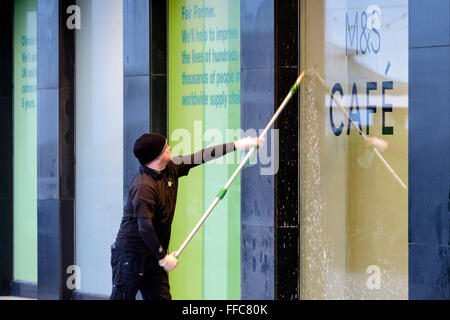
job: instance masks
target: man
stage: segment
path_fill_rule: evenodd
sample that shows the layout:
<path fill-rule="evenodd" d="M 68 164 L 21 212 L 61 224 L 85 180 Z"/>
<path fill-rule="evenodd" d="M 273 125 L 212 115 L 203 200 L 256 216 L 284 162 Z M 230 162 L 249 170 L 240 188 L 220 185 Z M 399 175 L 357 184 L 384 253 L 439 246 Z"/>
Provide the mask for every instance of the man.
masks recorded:
<path fill-rule="evenodd" d="M 152 133 L 143 135 L 135 142 L 133 151 L 141 166 L 130 187 L 120 228 L 115 241 L 111 248 L 111 259 L 113 288 L 110 300 L 134 300 L 139 290 L 145 300 L 170 300 L 171 296 L 168 278 L 168 273 L 176 267 L 178 262 L 174 254 L 167 254 L 176 201 L 178 185 L 178 178 L 188 175 L 190 169 L 207 161 L 215 159 L 235 150 L 248 150 L 252 147 L 260 144 L 257 138 L 248 137 L 225 144 L 205 149 L 192 155 L 172 158 L 166 137 L 158 134 Z"/>

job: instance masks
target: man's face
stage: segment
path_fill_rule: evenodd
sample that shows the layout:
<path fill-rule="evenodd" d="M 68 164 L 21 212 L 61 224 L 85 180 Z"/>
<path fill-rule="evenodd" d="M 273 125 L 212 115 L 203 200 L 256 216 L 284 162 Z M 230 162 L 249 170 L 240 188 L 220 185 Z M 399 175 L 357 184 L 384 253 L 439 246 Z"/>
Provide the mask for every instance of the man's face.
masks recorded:
<path fill-rule="evenodd" d="M 172 155 L 171 157 L 170 149 L 171 149 L 169 145 L 167 144 L 163 153 L 163 157 L 166 163 L 167 163 L 172 160 Z"/>

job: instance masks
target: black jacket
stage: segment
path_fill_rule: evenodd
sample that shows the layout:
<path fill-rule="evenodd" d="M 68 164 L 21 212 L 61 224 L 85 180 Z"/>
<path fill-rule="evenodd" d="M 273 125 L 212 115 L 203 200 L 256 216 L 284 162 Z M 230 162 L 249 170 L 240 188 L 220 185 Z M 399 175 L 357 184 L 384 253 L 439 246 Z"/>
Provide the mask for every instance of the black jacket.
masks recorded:
<path fill-rule="evenodd" d="M 124 212 L 119 231 L 116 238 L 116 246 L 154 256 L 158 261 L 166 255 L 170 241 L 171 227 L 175 210 L 179 178 L 188 175 L 190 169 L 198 165 L 222 156 L 229 152 L 234 150 L 234 142 L 226 144 L 210 147 L 191 155 L 182 157 L 175 157 L 168 164 L 164 170 L 159 173 L 145 166 L 141 166 L 138 173 L 134 178 L 129 189 L 127 201 L 124 207 Z"/>

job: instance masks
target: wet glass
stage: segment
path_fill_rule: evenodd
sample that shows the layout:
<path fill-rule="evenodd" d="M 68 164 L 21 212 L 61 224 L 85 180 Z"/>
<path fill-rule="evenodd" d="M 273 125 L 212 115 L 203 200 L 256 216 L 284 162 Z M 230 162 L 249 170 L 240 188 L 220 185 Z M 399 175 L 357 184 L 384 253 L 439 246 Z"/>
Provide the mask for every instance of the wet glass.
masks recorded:
<path fill-rule="evenodd" d="M 301 69 L 308 72 L 300 92 L 300 198 L 301 204 L 300 241 L 301 299 L 408 299 L 408 43 L 408 0 L 387 1 L 337 0 L 303 0 L 301 4 L 300 51 Z"/>

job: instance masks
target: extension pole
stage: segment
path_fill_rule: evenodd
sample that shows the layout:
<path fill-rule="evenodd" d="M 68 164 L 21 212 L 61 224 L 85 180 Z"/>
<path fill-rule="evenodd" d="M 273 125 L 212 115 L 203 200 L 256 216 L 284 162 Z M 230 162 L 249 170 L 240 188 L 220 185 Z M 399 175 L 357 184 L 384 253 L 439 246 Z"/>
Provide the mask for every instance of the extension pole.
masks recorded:
<path fill-rule="evenodd" d="M 184 242 L 176 252 L 174 256 L 178 258 L 182 252 L 200 228 L 216 206 L 220 200 L 224 198 L 230 186 L 252 155 L 252 154 L 256 152 L 259 146 L 253 146 L 249 151 L 239 165 L 223 188 L 219 192 L 214 200 L 189 235 Z M 277 119 L 284 109 L 294 94 L 297 92 L 300 85 L 303 80 L 305 75 L 305 70 L 299 76 L 286 97 L 270 121 L 267 125 L 262 133 L 259 137 L 259 140 L 264 140 L 265 136 L 266 136 L 268 131 Z"/>

